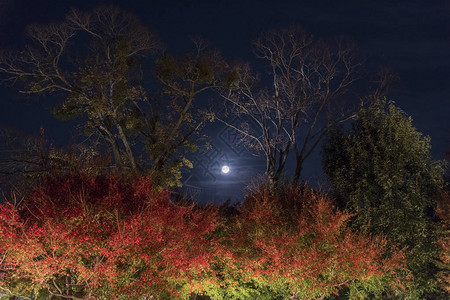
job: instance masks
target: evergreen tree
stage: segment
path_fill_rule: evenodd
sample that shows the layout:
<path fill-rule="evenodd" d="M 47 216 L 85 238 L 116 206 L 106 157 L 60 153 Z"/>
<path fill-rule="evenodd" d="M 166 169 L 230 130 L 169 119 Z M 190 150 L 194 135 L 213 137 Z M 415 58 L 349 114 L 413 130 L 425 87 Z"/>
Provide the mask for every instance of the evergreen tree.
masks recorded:
<path fill-rule="evenodd" d="M 414 281 L 408 292 L 410 298 L 435 298 L 437 290 L 435 277 L 437 272 L 435 262 L 438 256 L 435 243 L 436 237 L 433 221 L 434 209 L 443 185 L 443 164 L 438 161 L 433 161 L 430 154 L 430 138 L 424 136 L 413 127 L 411 117 L 406 116 L 404 112 L 388 100 L 376 100 L 367 108 L 361 109 L 350 129 L 336 128 L 328 137 L 323 149 L 324 170 L 328 176 L 337 198 L 341 205 L 345 205 L 356 213 L 354 225 L 373 234 L 384 234 L 392 243 L 409 251 L 409 268 L 413 271 Z"/>

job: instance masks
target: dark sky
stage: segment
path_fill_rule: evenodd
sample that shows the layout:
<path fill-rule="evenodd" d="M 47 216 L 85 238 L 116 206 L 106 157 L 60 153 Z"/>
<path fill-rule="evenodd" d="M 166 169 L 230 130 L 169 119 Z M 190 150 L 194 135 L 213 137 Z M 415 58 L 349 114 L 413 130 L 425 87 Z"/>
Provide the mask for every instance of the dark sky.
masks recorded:
<path fill-rule="evenodd" d="M 137 15 L 144 23 L 158 32 L 170 51 L 182 51 L 190 46 L 189 36 L 199 34 L 219 48 L 227 59 L 240 58 L 253 61 L 250 43 L 262 30 L 298 23 L 318 37 L 330 38 L 337 35 L 347 35 L 355 41 L 361 54 L 366 58 L 366 65 L 370 72 L 382 66 L 389 66 L 399 74 L 401 79 L 401 89 L 391 97 L 407 114 L 411 115 L 418 130 L 432 137 L 432 154 L 435 159 L 442 159 L 446 151 L 450 150 L 450 1 L 421 0 L 335 1 L 314 0 L 310 1 L 226 0 L 222 1 L 210 0 L 103 1 L 67 0 L 48 1 L 38 0 L 0 0 L 0 48 L 21 44 L 25 25 L 32 23 L 43 23 L 60 20 L 71 7 L 87 9 L 103 4 L 115 4 Z M 216 147 L 216 153 L 203 153 L 206 157 L 197 157 L 197 168 L 186 177 L 185 185 L 202 194 L 203 199 L 208 195 L 233 196 L 253 175 L 264 170 L 264 158 L 257 159 L 240 152 L 238 145 L 229 145 L 232 136 L 218 125 L 209 131 Z M 41 125 L 45 127 L 47 136 L 62 144 L 70 138 L 71 130 L 69 124 L 62 125 L 49 114 L 50 100 L 36 98 L 20 99 L 14 89 L 1 86 L 0 91 L 0 125 L 15 127 L 28 134 L 37 134 Z M 303 179 L 317 181 L 323 178 L 318 152 L 307 164 Z M 225 161 L 231 164 L 231 172 L 224 177 L 216 168 Z"/>

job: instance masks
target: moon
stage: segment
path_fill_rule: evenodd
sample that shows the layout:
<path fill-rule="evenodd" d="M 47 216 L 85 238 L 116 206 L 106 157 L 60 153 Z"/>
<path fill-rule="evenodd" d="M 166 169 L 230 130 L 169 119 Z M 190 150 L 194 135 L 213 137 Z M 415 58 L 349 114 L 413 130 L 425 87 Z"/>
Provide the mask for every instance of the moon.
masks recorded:
<path fill-rule="evenodd" d="M 230 169 L 229 166 L 225 165 L 221 168 L 222 173 L 226 174 L 229 173 Z"/>

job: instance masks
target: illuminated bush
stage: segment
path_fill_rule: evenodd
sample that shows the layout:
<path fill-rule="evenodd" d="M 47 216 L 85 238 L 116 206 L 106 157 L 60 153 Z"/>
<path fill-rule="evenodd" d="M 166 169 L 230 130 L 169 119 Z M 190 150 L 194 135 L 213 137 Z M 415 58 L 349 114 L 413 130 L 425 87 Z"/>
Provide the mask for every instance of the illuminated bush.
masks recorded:
<path fill-rule="evenodd" d="M 2 278 L 1 286 L 17 295 L 46 294 L 110 299 L 121 298 L 128 299 L 134 296 L 157 295 L 164 293 L 176 295 L 179 288 L 200 276 L 202 268 L 207 267 L 212 259 L 209 242 L 205 237 L 215 228 L 216 216 L 214 209 L 194 210 L 193 206 L 173 204 L 169 199 L 169 193 L 152 191 L 152 181 L 144 179 L 131 183 L 125 183 L 114 177 L 67 176 L 63 178 L 50 178 L 41 189 L 33 193 L 19 209 L 6 205 L 2 206 L 0 221 L 1 252 L 5 258 L 2 265 L 10 266 Z"/>
<path fill-rule="evenodd" d="M 18 209 L 6 203 L 0 207 L 0 250 L 3 259 L 0 285 L 2 292 L 13 295 L 44 298 L 50 295 L 57 297 L 76 297 L 84 299 L 140 299 L 151 296 L 161 299 L 188 298 L 192 293 L 209 295 L 212 299 L 261 299 L 288 298 L 295 294 L 301 298 L 312 298 L 335 293 L 344 286 L 348 286 L 355 292 L 374 292 L 381 285 L 388 283 L 396 287 L 400 287 L 400 278 L 395 272 L 402 268 L 403 256 L 399 251 L 388 257 L 384 256 L 386 241 L 379 239 L 370 239 L 347 229 L 346 224 L 350 216 L 347 212 L 337 211 L 325 196 L 307 190 L 291 187 L 274 194 L 263 188 L 246 198 L 234 215 L 219 214 L 219 207 L 209 206 L 203 208 L 171 201 L 168 191 L 155 192 L 149 179 L 140 179 L 129 182 L 114 176 L 94 178 L 86 175 L 49 178 L 43 187 L 31 194 Z"/>
<path fill-rule="evenodd" d="M 302 191 L 299 187 L 291 186 L 280 192 L 275 193 L 263 188 L 248 197 L 242 204 L 236 216 L 229 218 L 222 243 L 227 246 L 227 254 L 220 260 L 221 272 L 221 287 L 211 287 L 210 294 L 216 294 L 228 299 L 273 299 L 277 295 L 282 299 L 288 299 L 295 294 L 300 299 L 310 299 L 335 293 L 344 286 L 350 286 L 352 294 L 361 296 L 369 292 L 374 293 L 389 280 L 389 285 L 395 288 L 401 287 L 400 279 L 395 273 L 403 264 L 403 253 L 397 252 L 388 258 L 383 255 L 387 241 L 377 238 L 373 239 L 354 233 L 345 226 L 351 215 L 346 212 L 337 211 L 329 199 L 306 188 Z"/>

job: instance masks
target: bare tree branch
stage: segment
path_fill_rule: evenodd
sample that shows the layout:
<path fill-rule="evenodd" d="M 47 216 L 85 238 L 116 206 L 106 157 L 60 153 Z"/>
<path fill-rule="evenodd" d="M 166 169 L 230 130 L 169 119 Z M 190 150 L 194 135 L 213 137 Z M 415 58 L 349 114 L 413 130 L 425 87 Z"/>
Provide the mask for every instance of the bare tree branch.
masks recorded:
<path fill-rule="evenodd" d="M 323 41 L 315 38 L 309 33 L 296 25 L 291 27 L 268 31 L 260 35 L 253 43 L 255 55 L 265 61 L 269 65 L 271 86 L 267 87 L 256 75 L 251 74 L 250 68 L 245 65 L 235 66 L 235 71 L 238 75 L 238 80 L 231 86 L 220 91 L 221 95 L 231 107 L 231 113 L 253 119 L 258 126 L 250 130 L 227 125 L 257 142 L 258 147 L 266 156 L 267 164 L 266 173 L 271 183 L 275 184 L 281 174 L 290 151 L 294 147 L 297 163 L 294 180 L 299 181 L 303 162 L 317 146 L 328 125 L 319 130 L 321 134 L 313 134 L 326 107 L 330 105 L 358 78 L 357 71 L 359 64 L 356 59 L 354 47 L 344 39 L 338 39 L 334 47 Z M 299 139 L 302 131 L 306 131 L 303 139 Z"/>

